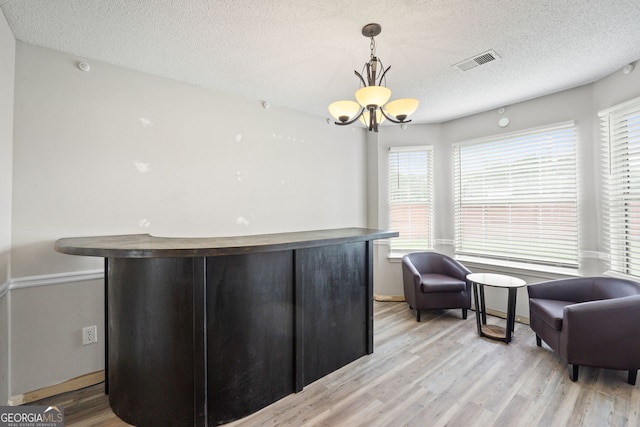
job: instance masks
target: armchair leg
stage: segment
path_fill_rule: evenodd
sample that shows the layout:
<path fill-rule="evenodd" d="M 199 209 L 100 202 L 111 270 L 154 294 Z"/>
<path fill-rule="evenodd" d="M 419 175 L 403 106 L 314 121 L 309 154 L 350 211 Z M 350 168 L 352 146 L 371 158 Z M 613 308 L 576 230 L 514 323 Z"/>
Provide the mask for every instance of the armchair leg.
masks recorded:
<path fill-rule="evenodd" d="M 637 370 L 629 370 L 628 373 L 628 378 L 627 382 L 631 385 L 635 385 L 636 383 L 637 374 Z"/>
<path fill-rule="evenodd" d="M 468 309 L 464 308 L 462 310 L 462 317 L 463 319 L 467 319 L 467 310 Z"/>
<path fill-rule="evenodd" d="M 417 322 L 420 322 L 420 310 L 416 309 L 416 318 Z"/>
<path fill-rule="evenodd" d="M 570 374 L 570 379 L 574 382 L 576 382 L 578 378 L 579 367 L 580 366 L 575 364 L 573 365 L 569 365 L 570 367 L 569 376 Z"/>
<path fill-rule="evenodd" d="M 541 339 L 536 333 L 536 342 L 537 346 L 541 347 L 542 345 Z"/>

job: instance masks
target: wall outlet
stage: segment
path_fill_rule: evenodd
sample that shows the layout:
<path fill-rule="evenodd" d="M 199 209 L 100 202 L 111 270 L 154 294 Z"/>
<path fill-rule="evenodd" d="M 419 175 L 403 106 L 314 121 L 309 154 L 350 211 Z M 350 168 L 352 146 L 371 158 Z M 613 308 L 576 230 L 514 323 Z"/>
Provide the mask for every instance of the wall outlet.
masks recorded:
<path fill-rule="evenodd" d="M 97 341 L 97 327 L 98 326 L 94 325 L 92 326 L 86 327 L 82 329 L 82 341 L 83 345 L 87 345 L 89 344 L 96 343 Z"/>

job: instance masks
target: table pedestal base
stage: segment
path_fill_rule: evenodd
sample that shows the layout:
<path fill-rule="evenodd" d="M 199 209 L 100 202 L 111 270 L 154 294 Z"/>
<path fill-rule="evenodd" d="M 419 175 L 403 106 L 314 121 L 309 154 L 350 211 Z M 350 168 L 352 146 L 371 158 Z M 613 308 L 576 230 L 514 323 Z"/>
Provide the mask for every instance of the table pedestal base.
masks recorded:
<path fill-rule="evenodd" d="M 481 325 L 481 336 L 484 336 L 488 338 L 498 340 L 505 341 L 507 336 L 505 328 L 497 325 L 489 325 L 483 324 L 485 325 Z"/>

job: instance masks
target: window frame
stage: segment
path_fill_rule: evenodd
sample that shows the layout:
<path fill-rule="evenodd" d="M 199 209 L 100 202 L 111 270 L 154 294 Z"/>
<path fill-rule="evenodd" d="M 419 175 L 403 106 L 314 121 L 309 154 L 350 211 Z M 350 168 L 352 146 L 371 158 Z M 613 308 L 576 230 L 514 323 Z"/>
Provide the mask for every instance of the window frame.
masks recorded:
<path fill-rule="evenodd" d="M 455 240 L 455 256 L 461 259 L 473 259 L 490 264 L 500 264 L 511 263 L 536 269 L 555 269 L 578 270 L 579 245 L 577 131 L 573 120 L 524 130 L 453 143 Z M 490 184 L 484 187 L 484 181 L 474 181 L 470 184 L 464 184 L 462 180 L 469 179 L 472 173 L 462 168 L 461 150 L 479 150 L 474 160 L 478 165 L 477 179 L 481 178 Z M 566 230 L 553 230 L 547 222 L 553 220 L 553 206 L 564 209 L 568 213 L 570 221 L 564 223 Z M 567 171 L 554 166 L 553 149 L 556 144 L 563 146 L 567 153 L 558 156 L 558 161 L 569 164 L 572 168 Z M 525 156 L 527 147 L 532 150 L 544 145 L 544 141 L 550 141 L 548 151 L 538 153 L 539 161 Z M 557 194 L 553 193 L 552 186 L 548 183 L 558 182 L 558 175 L 544 175 L 560 169 L 566 182 L 562 181 Z M 523 165 L 518 166 L 515 162 L 507 166 L 500 165 L 500 159 L 505 165 L 509 156 L 515 157 L 520 150 L 523 154 L 518 161 Z M 537 181 L 518 179 L 520 173 L 534 174 L 538 167 Z M 481 163 L 484 159 L 495 168 L 490 175 Z M 554 245 L 546 245 L 556 231 L 561 238 L 553 241 Z M 518 235 L 518 231 L 532 232 L 529 240 Z M 536 218 L 540 219 L 537 233 L 532 231 Z M 538 199 L 533 198 L 535 187 L 540 185 Z M 511 219 L 500 223 L 490 223 L 496 218 Z M 475 213 L 472 208 L 471 198 L 476 198 Z M 497 187 L 501 180 L 509 184 L 504 187 Z M 478 234 L 476 241 L 470 237 L 473 232 Z M 540 211 L 536 213 L 532 210 L 534 205 Z M 499 190 L 506 194 L 496 197 Z M 466 193 L 483 189 L 472 195 Z M 464 222 L 463 215 L 468 216 L 469 220 Z M 499 212 L 499 208 L 505 209 L 506 213 Z M 502 152 L 508 155 L 498 157 Z M 480 230 L 474 229 L 477 224 Z M 548 247 L 552 251 L 547 254 Z M 545 212 L 545 202 L 548 207 Z M 520 248 L 527 247 L 526 251 Z"/>
<path fill-rule="evenodd" d="M 604 208 L 604 246 L 609 259 L 609 273 L 635 279 L 640 278 L 640 231 L 636 225 L 640 219 L 640 168 L 637 162 L 640 160 L 640 102 L 639 97 L 598 112 L 601 134 L 604 188 L 603 192 Z"/>
<path fill-rule="evenodd" d="M 387 160 L 388 172 L 388 188 L 387 192 L 388 202 L 388 214 L 389 228 L 400 233 L 400 237 L 389 240 L 390 257 L 397 257 L 413 251 L 434 250 L 434 186 L 433 181 L 434 145 L 416 145 L 414 146 L 393 146 L 388 148 L 388 156 Z M 426 157 L 425 162 L 426 170 L 425 175 L 426 195 L 426 199 L 421 202 L 426 204 L 426 212 L 418 213 L 426 216 L 427 220 L 426 225 L 426 234 L 417 233 L 415 239 L 422 240 L 425 244 L 410 244 L 406 241 L 411 238 L 403 239 L 403 232 L 404 227 L 398 227 L 394 219 L 394 205 L 393 184 L 401 181 L 394 181 L 394 175 L 392 163 L 394 160 L 394 155 L 401 156 L 402 153 L 406 154 L 413 153 L 424 153 Z M 419 224 L 421 221 L 413 221 L 409 223 L 409 228 L 415 232 L 417 228 L 412 227 L 412 224 Z"/>

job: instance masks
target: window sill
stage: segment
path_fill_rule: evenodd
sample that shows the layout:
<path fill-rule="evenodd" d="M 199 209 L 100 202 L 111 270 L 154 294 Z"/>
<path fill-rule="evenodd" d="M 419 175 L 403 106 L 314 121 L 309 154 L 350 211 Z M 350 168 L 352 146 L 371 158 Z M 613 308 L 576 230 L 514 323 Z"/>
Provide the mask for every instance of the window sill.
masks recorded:
<path fill-rule="evenodd" d="M 390 263 L 398 263 L 402 262 L 402 259 L 404 255 L 414 252 L 433 252 L 433 250 L 428 249 L 424 249 L 420 250 L 417 249 L 413 250 L 409 250 L 402 252 L 397 252 L 389 253 L 387 257 Z"/>
<path fill-rule="evenodd" d="M 473 267 L 486 269 L 489 268 L 497 272 L 510 273 L 533 273 L 538 277 L 547 277 L 550 279 L 555 279 L 561 276 L 568 277 L 579 277 L 580 275 L 577 268 L 559 267 L 531 264 L 522 262 L 508 261 L 466 256 L 456 256 L 455 259 L 459 261 L 469 268 Z"/>
<path fill-rule="evenodd" d="M 562 277 L 579 277 L 580 275 L 577 268 L 558 267 L 532 264 L 521 262 L 509 261 L 467 256 L 455 256 L 454 258 L 462 263 L 471 270 L 478 269 L 489 270 L 504 274 L 525 275 L 529 275 L 542 278 L 555 279 Z M 390 253 L 387 258 L 390 263 L 401 263 L 404 255 L 415 251 L 411 251 Z"/>

